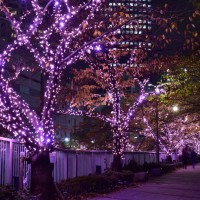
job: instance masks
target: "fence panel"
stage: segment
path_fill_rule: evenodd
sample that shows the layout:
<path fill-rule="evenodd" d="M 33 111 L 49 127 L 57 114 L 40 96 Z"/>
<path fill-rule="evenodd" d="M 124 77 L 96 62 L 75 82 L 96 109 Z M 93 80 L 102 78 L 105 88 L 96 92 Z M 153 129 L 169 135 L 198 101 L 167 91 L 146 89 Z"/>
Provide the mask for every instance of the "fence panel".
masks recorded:
<path fill-rule="evenodd" d="M 110 151 L 106 152 L 108 151 L 95 151 L 91 152 L 93 153 L 93 169 L 92 173 L 97 173 L 104 172 L 107 167 L 108 169 L 111 165 L 113 159 L 112 159 L 113 157 L 111 152 Z"/>
<path fill-rule="evenodd" d="M 19 179 L 19 174 L 20 158 L 22 153 L 24 154 L 23 156 L 27 157 L 28 155 L 28 154 L 24 145 L 21 144 L 16 142 L 12 142 L 12 153 L 11 151 L 12 155 L 12 174 L 13 178 L 12 183 L 18 187 L 18 181 L 19 183 L 18 177 Z M 25 173 L 29 171 L 30 169 L 30 167 L 27 162 L 24 162 L 24 168 L 23 170 Z"/>
<path fill-rule="evenodd" d="M 77 151 L 56 149 L 55 154 L 54 168 L 53 173 L 54 181 L 58 182 L 64 179 L 73 178 L 73 177 L 87 175 L 93 173 L 100 173 L 104 172 L 106 168 L 110 168 L 113 160 L 113 156 L 111 151 Z M 20 155 L 22 151 L 27 157 L 26 148 L 15 140 L 0 137 L 0 184 L 8 184 L 18 186 L 19 182 L 19 173 Z M 142 164 L 145 162 L 149 163 L 156 161 L 156 156 L 155 152 L 126 152 L 124 161 L 123 159 L 123 164 L 127 164 L 131 159 L 135 159 L 137 163 Z M 25 161 L 24 168 L 25 176 L 27 180 L 27 185 L 31 184 L 30 183 L 30 166 Z M 165 158 L 165 154 L 161 153 L 160 156 L 161 158 Z"/>
<path fill-rule="evenodd" d="M 5 159 L 7 156 L 7 146 L 10 144 L 6 141 L 0 141 L 0 184 L 5 184 L 6 182 L 6 172 L 5 174 L 6 166 L 6 159 Z"/>
<path fill-rule="evenodd" d="M 77 176 L 81 176 L 90 174 L 92 171 L 92 154 L 88 152 L 78 152 L 77 155 Z"/>
<path fill-rule="evenodd" d="M 66 153 L 68 154 L 68 178 L 72 178 L 77 176 L 78 175 L 77 168 L 78 162 L 77 153 L 75 152 Z"/>

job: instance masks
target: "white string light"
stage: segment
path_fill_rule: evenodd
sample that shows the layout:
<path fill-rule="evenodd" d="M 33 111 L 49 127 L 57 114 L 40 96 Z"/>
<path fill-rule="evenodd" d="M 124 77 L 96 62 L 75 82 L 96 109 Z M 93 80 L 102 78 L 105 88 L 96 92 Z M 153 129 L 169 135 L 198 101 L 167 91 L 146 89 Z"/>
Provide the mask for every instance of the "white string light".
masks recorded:
<path fill-rule="evenodd" d="M 6 18 L 10 23 L 15 34 L 13 43 L 8 45 L 0 55 L 0 114 L 0 121 L 3 127 L 7 129 L 15 135 L 20 141 L 25 143 L 27 147 L 30 151 L 41 151 L 46 150 L 51 151 L 55 132 L 54 128 L 53 115 L 55 107 L 57 95 L 60 89 L 60 84 L 63 68 L 75 61 L 85 54 L 86 50 L 103 37 L 106 33 L 103 34 L 97 38 L 90 38 L 84 42 L 80 41 L 78 38 L 89 30 L 94 30 L 98 27 L 98 23 L 95 24 L 95 13 L 100 10 L 102 4 L 102 0 L 92 0 L 86 1 L 77 6 L 73 6 L 66 0 L 51 0 L 43 7 L 39 4 L 37 0 L 31 0 L 32 10 L 26 12 L 22 17 L 18 18 L 2 3 L 0 5 L 0 9 L 4 14 Z M 26 47 L 31 52 L 39 66 L 49 77 L 45 86 L 44 105 L 42 110 L 41 117 L 11 88 L 11 79 L 7 80 L 4 76 L 6 65 L 9 61 L 12 53 L 22 46 Z M 70 27 L 74 18 L 78 18 L 80 12 L 87 12 L 87 15 L 80 21 L 79 25 L 75 25 L 75 29 Z M 56 34 L 59 39 L 57 47 L 52 45 L 51 37 Z M 48 15 L 51 19 L 51 22 L 47 25 L 44 18 Z M 26 20 L 31 15 L 35 17 L 27 24 Z M 22 70 L 16 72 L 14 78 L 17 78 Z M 107 34 L 111 34 L 115 29 L 107 31 Z M 33 42 L 33 38 L 37 41 L 37 45 Z M 27 28 L 23 28 L 25 23 Z"/>

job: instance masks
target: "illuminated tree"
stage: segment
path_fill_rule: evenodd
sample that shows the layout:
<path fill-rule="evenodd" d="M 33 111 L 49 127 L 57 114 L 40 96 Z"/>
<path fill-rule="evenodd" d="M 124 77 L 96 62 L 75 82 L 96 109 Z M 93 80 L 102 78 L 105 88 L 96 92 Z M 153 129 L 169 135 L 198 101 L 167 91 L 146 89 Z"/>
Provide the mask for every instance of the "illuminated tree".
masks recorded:
<path fill-rule="evenodd" d="M 165 86 L 167 93 L 163 96 L 163 100 L 166 104 L 171 105 L 175 105 L 175 104 L 179 105 L 180 108 L 181 106 L 181 112 L 187 114 L 191 114 L 195 113 L 199 116 L 199 102 L 200 98 L 199 94 L 200 90 L 200 63 L 199 58 L 192 56 L 190 57 L 176 57 L 171 65 L 168 66 L 162 80 L 165 84 L 167 86 Z"/>
<path fill-rule="evenodd" d="M 170 116 L 163 115 L 163 126 L 161 126 L 164 138 L 167 138 L 168 147 L 171 146 L 168 150 L 174 148 L 176 145 L 176 148 L 181 147 L 179 150 L 186 144 L 194 144 L 192 146 L 199 151 L 197 142 L 199 137 L 198 123 L 199 124 L 199 89 L 199 59 L 194 56 L 182 57 L 184 56 L 179 57 L 175 56 L 175 57 L 172 61 L 168 66 L 162 78 L 166 92 L 161 99 L 164 103 L 166 108 L 168 107 L 168 111 L 165 113 L 173 113 L 172 109 L 173 105 L 178 105 L 179 109 L 176 115 L 168 114 Z"/>
<path fill-rule="evenodd" d="M 117 7 L 114 11 L 108 7 L 110 1 L 92 0 L 33 0 L 27 1 L 27 8 L 23 11 L 13 7 L 10 8 L 7 1 L 0 0 L 0 8 L 1 16 L 0 20 L 4 20 L 8 25 L 9 28 L 6 33 L 6 37 L 2 39 L 3 45 L 1 46 L 0 61 L 0 119 L 1 125 L 12 133 L 19 139 L 19 141 L 25 144 L 27 149 L 31 153 L 32 173 L 32 191 L 41 194 L 41 199 L 53 200 L 55 197 L 53 193 L 54 189 L 52 175 L 52 167 L 49 161 L 49 152 L 53 151 L 55 129 L 53 119 L 53 115 L 56 107 L 58 94 L 60 89 L 61 77 L 65 68 L 79 59 L 87 59 L 88 53 L 102 42 L 107 42 L 108 46 L 116 45 L 124 39 L 134 40 L 138 42 L 145 38 L 144 47 L 152 44 L 152 48 L 156 45 L 161 46 L 163 40 L 164 42 L 163 48 L 170 42 L 168 38 L 178 26 L 175 22 L 177 18 L 173 12 L 173 17 L 167 17 L 167 6 L 164 10 L 159 9 L 155 9 L 155 15 L 153 15 L 153 9 L 143 6 L 143 3 L 134 4 L 134 15 L 126 14 L 126 5 Z M 12 82 L 17 79 L 22 72 L 28 69 L 31 73 L 37 66 L 46 77 L 46 81 L 44 85 L 44 92 L 41 112 L 37 113 L 13 88 Z M 127 36 L 121 36 L 120 27 L 127 25 L 135 30 L 141 29 L 140 20 L 147 20 L 163 30 L 170 24 L 169 34 L 164 35 L 159 32 L 155 32 L 148 36 L 148 29 L 142 34 Z M 112 99 L 116 102 L 114 108 L 114 116 L 112 120 L 121 116 L 119 103 L 120 99 L 119 92 L 114 79 L 111 84 L 114 90 L 112 94 Z M 124 150 L 127 138 L 123 137 L 119 139 L 124 141 L 124 145 L 118 141 L 119 130 L 117 128 L 114 133 L 116 137 L 114 143 L 120 147 L 114 150 L 114 152 L 121 155 Z M 21 56 L 25 60 L 30 56 L 34 61 L 34 67 L 24 64 L 19 66 L 14 63 Z M 129 116 L 134 110 L 143 100 L 143 96 L 140 97 L 130 109 L 124 119 L 129 120 Z M 5 72 L 11 67 L 14 76 L 7 77 Z M 194 40 L 191 40 L 188 45 L 191 44 L 194 48 L 198 47 Z M 190 31 L 187 36 L 193 38 L 196 34 Z M 139 52 L 133 47 L 131 53 Z M 126 121 L 124 126 L 118 128 L 123 129 L 127 126 Z M 142 90 L 144 92 L 144 85 L 140 84 Z M 112 126 L 117 127 L 115 120 Z M 1 27 L 0 32 L 5 31 Z M 110 75 L 112 74 L 112 70 L 110 70 Z M 142 91 L 142 95 L 146 94 Z M 180 11 L 178 16 L 181 16 Z M 158 38 L 156 33 L 159 34 Z"/>
<path fill-rule="evenodd" d="M 129 136 L 128 132 L 129 128 L 130 120 L 134 118 L 136 111 L 150 93 L 144 90 L 149 80 L 140 81 L 137 77 L 143 69 L 133 68 L 128 65 L 129 59 L 125 64 L 120 63 L 115 53 L 114 55 L 112 50 L 106 53 L 98 51 L 96 56 L 92 63 L 87 57 L 87 60 L 91 68 L 88 68 L 84 70 L 76 71 L 74 78 L 75 80 L 75 87 L 77 91 L 73 96 L 70 103 L 66 103 L 63 109 L 59 112 L 63 114 L 82 115 L 100 119 L 110 124 L 112 132 L 113 142 L 113 155 L 114 153 L 113 169 L 120 170 L 121 159 L 124 155 L 126 149 Z M 99 107 L 103 105 L 106 106 L 109 112 L 103 113 Z M 138 91 L 131 94 L 131 87 Z M 125 101 L 128 95 L 132 95 L 129 98 L 129 102 Z"/>
<path fill-rule="evenodd" d="M 113 20 L 114 24 L 110 26 L 111 16 L 106 16 L 101 14 L 102 10 L 106 8 L 101 0 L 76 1 L 58 0 L 41 1 L 33 0 L 27 2 L 27 10 L 22 12 L 15 8 L 8 8 L 7 3 L 1 0 L 0 3 L 1 19 L 7 23 L 10 31 L 6 32 L 7 36 L 2 40 L 4 49 L 1 51 L 0 58 L 0 119 L 1 125 L 12 133 L 18 138 L 20 142 L 24 143 L 31 156 L 32 170 L 32 192 L 41 194 L 41 199 L 46 199 L 51 200 L 55 199 L 54 192 L 54 186 L 52 176 L 52 167 L 49 160 L 49 152 L 53 151 L 54 136 L 55 132 L 53 118 L 57 95 L 60 89 L 60 83 L 63 70 L 65 68 L 78 59 L 84 57 L 86 51 L 93 48 L 103 37 L 110 34 L 114 35 L 116 30 L 124 24 L 133 22 L 127 17 L 123 16 L 123 18 L 117 14 Z M 14 65 L 18 59 L 21 55 L 25 61 L 27 57 L 32 57 L 35 62 L 35 67 L 38 66 L 45 75 L 47 79 L 44 85 L 44 90 L 43 103 L 40 114 L 33 110 L 29 105 L 13 88 L 12 82 L 17 79 L 22 72 L 28 69 L 31 72 L 34 68 L 23 65 Z M 11 67 L 13 72 L 11 77 L 6 77 L 6 72 Z M 26 52 L 23 54 L 18 55 L 18 52 Z"/>
<path fill-rule="evenodd" d="M 172 121 L 167 123 L 167 121 L 161 128 L 161 139 L 165 145 L 167 152 L 168 153 L 177 152 L 181 155 L 181 150 L 187 145 L 194 149 L 198 154 L 199 152 L 199 142 L 200 136 L 199 123 L 197 120 L 196 122 L 197 116 L 192 115 L 188 115 L 184 116 L 177 117 Z"/>
<path fill-rule="evenodd" d="M 199 128 L 199 116 L 195 113 L 191 114 L 184 113 L 184 109 L 182 112 L 180 106 L 178 111 L 173 111 L 173 107 L 165 104 L 160 101 L 157 108 L 158 114 L 158 118 L 159 146 L 160 150 L 170 155 L 170 154 L 176 152 L 181 154 L 182 149 L 186 144 L 195 149 L 196 152 L 199 152 L 199 139 L 200 135 Z M 141 130 L 141 134 L 152 137 L 155 141 L 157 140 L 156 135 L 156 120 L 155 113 L 156 109 L 152 106 L 146 106 L 144 109 L 144 121 L 146 129 Z"/>

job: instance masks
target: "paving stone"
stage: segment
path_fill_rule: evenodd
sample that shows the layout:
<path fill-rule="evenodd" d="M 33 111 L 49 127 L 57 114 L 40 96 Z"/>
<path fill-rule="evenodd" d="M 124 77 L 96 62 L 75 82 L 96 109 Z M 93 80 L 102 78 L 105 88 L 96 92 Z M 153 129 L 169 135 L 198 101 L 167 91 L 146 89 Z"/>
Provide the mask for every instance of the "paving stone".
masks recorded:
<path fill-rule="evenodd" d="M 154 178 L 147 182 L 142 184 L 138 187 L 132 187 L 115 192 L 93 198 L 87 200 L 200 200 L 200 165 L 196 165 L 195 170 L 190 166 L 187 167 L 187 169 L 180 169 L 172 173 L 167 174 L 160 177 Z"/>

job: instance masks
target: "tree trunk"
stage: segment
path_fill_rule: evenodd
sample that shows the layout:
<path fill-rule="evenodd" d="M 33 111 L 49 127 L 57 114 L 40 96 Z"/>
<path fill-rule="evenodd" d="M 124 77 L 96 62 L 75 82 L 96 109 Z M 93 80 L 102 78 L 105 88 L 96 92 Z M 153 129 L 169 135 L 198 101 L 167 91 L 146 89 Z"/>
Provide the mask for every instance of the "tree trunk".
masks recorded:
<path fill-rule="evenodd" d="M 121 142 L 123 141 L 122 138 L 123 138 L 121 134 L 122 134 L 122 131 L 118 129 L 120 128 L 118 127 L 114 127 L 113 130 L 113 152 L 114 156 L 113 157 L 112 170 L 120 172 L 121 170 L 122 172 L 122 161 L 121 163 L 122 154 L 124 153 L 124 149 L 123 145 L 125 145 Z"/>
<path fill-rule="evenodd" d="M 118 155 L 114 155 L 113 160 L 112 166 L 112 170 L 119 172 L 122 171 L 122 164 L 121 159 L 121 155 L 117 154 Z"/>
<path fill-rule="evenodd" d="M 54 183 L 52 175 L 53 166 L 50 162 L 49 153 L 47 152 L 40 152 L 40 153 L 33 155 L 32 159 L 31 160 L 31 193 L 37 195 L 39 195 L 39 199 L 42 200 L 56 200 L 55 194 L 55 190 Z"/>

